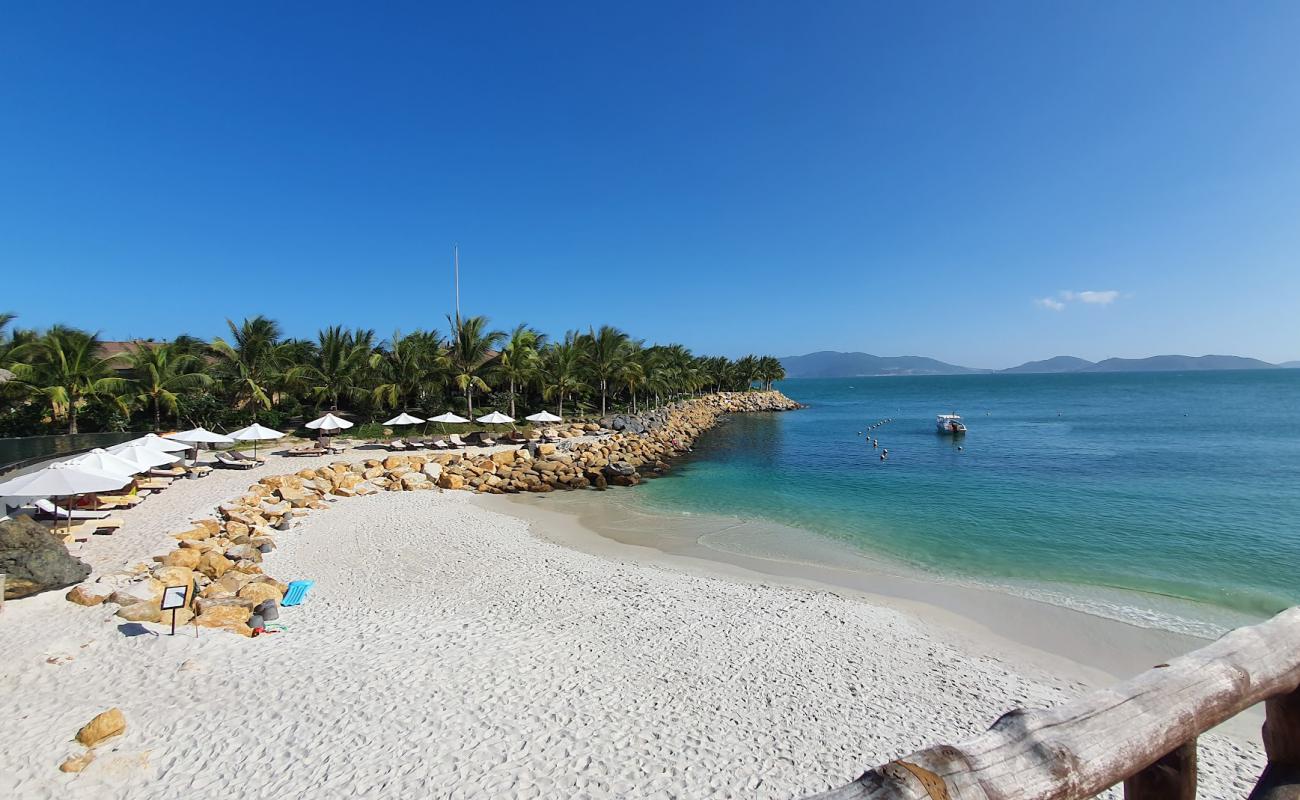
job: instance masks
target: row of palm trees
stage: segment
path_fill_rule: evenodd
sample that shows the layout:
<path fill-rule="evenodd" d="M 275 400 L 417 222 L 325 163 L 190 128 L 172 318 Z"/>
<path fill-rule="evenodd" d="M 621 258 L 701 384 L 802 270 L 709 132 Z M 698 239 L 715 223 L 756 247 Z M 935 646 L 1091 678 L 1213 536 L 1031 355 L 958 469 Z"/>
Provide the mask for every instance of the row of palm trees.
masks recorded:
<path fill-rule="evenodd" d="M 699 392 L 768 387 L 785 376 L 779 360 L 769 356 L 744 358 L 698 357 L 681 345 L 647 345 L 617 328 L 606 325 L 554 339 L 523 323 L 508 331 L 494 330 L 486 317 L 448 317 L 447 331 L 398 332 L 381 341 L 372 330 L 332 326 L 319 331 L 316 341 L 286 338 L 277 322 L 262 316 L 229 323 L 230 335 L 207 341 L 184 335 L 167 342 L 137 342 L 123 353 L 106 354 L 98 335 L 59 325 L 45 331 L 9 330 L 14 315 L 0 315 L 0 418 L 41 404 L 53 422 L 66 423 L 68 433 L 78 433 L 78 415 L 92 403 L 149 419 L 156 430 L 167 422 L 201 424 L 214 412 L 247 419 L 261 412 L 347 411 L 364 418 L 395 411 L 440 408 L 455 400 L 472 417 L 484 404 L 497 405 L 514 417 L 521 403 L 548 403 L 563 417 L 565 410 L 606 414 L 621 408 L 632 411 Z"/>

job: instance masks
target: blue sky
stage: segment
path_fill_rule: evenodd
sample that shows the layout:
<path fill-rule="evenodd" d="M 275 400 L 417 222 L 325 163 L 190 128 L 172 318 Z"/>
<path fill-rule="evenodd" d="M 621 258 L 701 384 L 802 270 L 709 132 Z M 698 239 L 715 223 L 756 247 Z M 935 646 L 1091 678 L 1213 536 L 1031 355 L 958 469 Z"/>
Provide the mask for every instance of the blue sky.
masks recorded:
<path fill-rule="evenodd" d="M 625 4 L 196 4 L 10 3 L 0 15 L 0 309 L 16 310 L 27 327 L 72 322 L 112 337 L 221 334 L 225 318 L 266 313 L 304 337 L 333 322 L 390 332 L 443 325 L 451 304 L 451 243 L 461 242 L 463 309 L 506 325 L 523 319 L 551 333 L 609 321 L 649 340 L 680 340 L 702 353 L 790 355 L 824 348 L 925 356 L 990 368 L 1063 353 L 1092 357 L 1236 352 L 1276 360 L 1300 357 L 1300 5 L 1292 3 L 912 3 Z"/>

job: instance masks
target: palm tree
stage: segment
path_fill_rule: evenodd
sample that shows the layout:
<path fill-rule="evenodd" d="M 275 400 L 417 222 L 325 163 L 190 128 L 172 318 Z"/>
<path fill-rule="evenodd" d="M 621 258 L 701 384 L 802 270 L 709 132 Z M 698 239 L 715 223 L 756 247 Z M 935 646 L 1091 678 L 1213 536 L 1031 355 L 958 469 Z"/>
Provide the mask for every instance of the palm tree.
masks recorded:
<path fill-rule="evenodd" d="M 445 349 L 439 335 L 434 332 L 417 331 L 405 336 L 396 331 L 385 347 L 378 348 L 370 357 L 370 367 L 375 372 L 378 383 L 372 391 L 373 400 L 383 408 L 405 409 L 424 400 L 426 394 L 434 387 L 445 385 Z"/>
<path fill-rule="evenodd" d="M 786 373 L 779 360 L 771 356 L 762 356 L 757 360 L 755 376 L 761 382 L 764 389 L 770 391 L 775 381 L 784 379 Z"/>
<path fill-rule="evenodd" d="M 591 328 L 588 335 L 583 339 L 583 363 L 588 373 L 597 383 L 601 398 L 601 416 L 605 417 L 608 382 L 618 376 L 621 363 L 626 354 L 629 338 L 627 334 L 612 326 L 604 325 L 597 331 Z"/>
<path fill-rule="evenodd" d="M 126 410 L 120 396 L 130 388 L 128 382 L 116 374 L 112 358 L 103 358 L 98 335 L 56 325 L 38 338 L 18 346 L 9 354 L 14 360 L 11 370 L 17 382 L 32 394 L 43 397 L 48 401 L 54 419 L 67 418 L 69 435 L 78 433 L 78 413 L 83 403 L 90 398 L 111 399 L 122 411 Z"/>
<path fill-rule="evenodd" d="M 564 398 L 582 389 L 582 369 L 583 353 L 576 334 L 572 331 L 567 333 L 563 341 L 553 343 L 543 350 L 539 378 L 542 386 L 544 399 L 555 399 L 558 403 L 558 414 L 563 418 Z"/>
<path fill-rule="evenodd" d="M 204 388 L 212 384 L 212 378 L 202 372 L 203 362 L 198 356 L 183 351 L 173 343 L 137 343 L 127 357 L 131 374 L 130 383 L 140 406 L 152 406 L 155 430 L 161 430 L 161 413 L 164 408 L 172 415 L 178 412 L 178 392 Z"/>
<path fill-rule="evenodd" d="M 754 382 L 758 380 L 758 358 L 752 355 L 748 355 L 736 362 L 736 379 L 744 384 L 746 389 L 753 388 Z"/>
<path fill-rule="evenodd" d="M 277 323 L 260 315 L 250 320 L 246 319 L 238 328 L 231 320 L 226 320 L 232 335 L 233 345 L 218 337 L 211 342 L 211 352 L 216 361 L 216 368 L 225 385 L 231 388 L 235 407 L 244 408 L 251 404 L 257 404 L 269 409 L 272 405 L 274 382 L 280 378 L 280 370 L 286 359 L 288 348 L 281 340 L 281 332 Z"/>
<path fill-rule="evenodd" d="M 337 411 L 340 396 L 355 398 L 365 394 L 365 383 L 369 375 L 371 356 L 374 346 L 374 331 L 370 330 L 345 331 L 341 326 L 335 325 L 320 331 L 317 342 L 306 363 L 298 363 L 285 373 L 285 382 L 294 387 L 305 387 L 314 398 L 330 401 L 330 411 Z"/>
<path fill-rule="evenodd" d="M 618 379 L 627 389 L 630 397 L 632 414 L 638 413 L 638 389 L 644 387 L 647 381 L 646 354 L 641 340 L 630 340 L 625 355 L 618 372 Z"/>
<path fill-rule="evenodd" d="M 465 319 L 448 316 L 452 334 L 447 353 L 455 384 L 464 394 L 467 404 L 469 418 L 473 418 L 473 394 L 476 389 L 484 392 L 491 391 L 486 379 L 492 376 L 495 350 L 505 336 L 503 332 L 486 330 L 489 320 L 482 315 Z"/>
<path fill-rule="evenodd" d="M 524 388 L 536 378 L 539 365 L 539 356 L 538 349 L 545 341 L 546 336 L 523 323 L 513 329 L 499 355 L 498 372 L 509 381 L 510 417 L 516 416 L 516 390 Z"/>

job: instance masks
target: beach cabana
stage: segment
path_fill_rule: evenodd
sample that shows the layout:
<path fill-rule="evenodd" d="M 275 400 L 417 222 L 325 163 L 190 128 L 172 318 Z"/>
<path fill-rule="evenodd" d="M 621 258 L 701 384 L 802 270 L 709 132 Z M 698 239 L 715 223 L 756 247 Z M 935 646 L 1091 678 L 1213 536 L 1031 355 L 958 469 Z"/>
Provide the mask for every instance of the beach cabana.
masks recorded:
<path fill-rule="evenodd" d="M 260 441 L 280 439 L 287 434 L 266 427 L 254 422 L 253 424 L 231 433 L 230 438 L 239 441 L 252 441 L 254 445 L 253 459 L 257 460 L 257 443 Z"/>

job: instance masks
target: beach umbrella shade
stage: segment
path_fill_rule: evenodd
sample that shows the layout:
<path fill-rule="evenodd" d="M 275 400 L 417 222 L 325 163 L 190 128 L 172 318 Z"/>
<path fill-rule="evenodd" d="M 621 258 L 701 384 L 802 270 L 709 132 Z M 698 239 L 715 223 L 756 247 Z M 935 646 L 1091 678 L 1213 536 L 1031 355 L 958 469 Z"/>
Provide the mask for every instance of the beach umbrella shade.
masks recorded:
<path fill-rule="evenodd" d="M 88 470 L 129 477 L 146 469 L 139 466 L 134 462 L 101 448 L 96 448 L 82 455 L 67 460 L 63 463 L 75 465 Z"/>
<path fill-rule="evenodd" d="M 144 444 L 130 444 L 110 449 L 111 454 L 138 466 L 137 471 L 143 472 L 155 467 L 173 464 L 182 458 L 179 454 L 161 451 Z"/>
<path fill-rule="evenodd" d="M 514 419 L 499 412 L 495 412 L 477 418 L 477 422 L 488 424 L 500 424 L 513 423 Z"/>
<path fill-rule="evenodd" d="M 339 417 L 331 413 L 329 413 L 317 419 L 307 423 L 305 428 L 319 430 L 323 432 L 343 430 L 352 427 L 354 423 Z"/>
<path fill-rule="evenodd" d="M 130 476 L 103 472 L 67 462 L 59 462 L 29 475 L 23 476 L 0 484 L 0 496 L 47 497 L 51 498 L 68 497 L 75 498 L 84 494 L 120 489 L 130 482 Z M 69 514 L 68 529 L 72 521 Z"/>
<path fill-rule="evenodd" d="M 184 442 L 165 438 L 151 433 L 108 449 L 111 453 L 123 447 L 129 445 L 142 444 L 163 452 L 184 452 L 192 448 Z"/>
<path fill-rule="evenodd" d="M 470 422 L 467 418 L 461 417 L 449 411 L 442 414 L 431 418 L 427 421 L 441 423 L 445 434 L 447 424 L 462 424 Z"/>
<path fill-rule="evenodd" d="M 163 438 L 189 444 L 193 450 L 193 459 L 196 465 L 198 463 L 199 447 L 204 444 L 232 444 L 234 440 L 228 436 L 210 431 L 202 427 L 196 428 L 167 435 Z"/>
<path fill-rule="evenodd" d="M 543 423 L 555 423 L 562 422 L 562 418 L 544 410 L 528 416 L 525 419 L 532 422 Z"/>
<path fill-rule="evenodd" d="M 168 434 L 165 438 L 192 444 L 232 444 L 235 440 L 230 436 L 209 431 L 202 427 L 172 434 Z"/>
<path fill-rule="evenodd" d="M 401 426 L 419 424 L 426 421 L 422 419 L 403 412 L 403 413 L 391 419 L 384 422 L 383 424 L 389 426 Z"/>
<path fill-rule="evenodd" d="M 257 458 L 257 442 L 264 440 L 282 439 L 286 434 L 263 426 L 257 423 L 251 425 L 231 433 L 230 437 L 236 440 L 254 442 L 254 458 Z"/>

